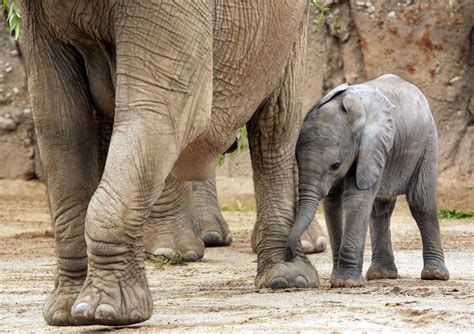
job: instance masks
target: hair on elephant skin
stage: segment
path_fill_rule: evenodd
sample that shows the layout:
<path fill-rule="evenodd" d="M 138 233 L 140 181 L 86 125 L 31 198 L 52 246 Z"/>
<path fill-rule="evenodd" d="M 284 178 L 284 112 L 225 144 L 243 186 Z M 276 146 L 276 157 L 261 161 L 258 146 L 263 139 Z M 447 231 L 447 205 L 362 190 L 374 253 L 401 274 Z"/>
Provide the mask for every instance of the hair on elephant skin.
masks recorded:
<path fill-rule="evenodd" d="M 421 275 L 423 279 L 449 279 L 449 274 L 444 262 L 436 204 L 437 160 L 437 131 L 427 100 L 417 87 L 394 75 L 385 75 L 364 83 L 350 86 L 346 84 L 338 86 L 318 102 L 305 119 L 297 144 L 297 159 L 299 175 L 299 199 L 297 215 L 287 242 L 286 255 L 289 260 L 294 257 L 297 241 L 313 218 L 320 201 L 325 198 L 325 214 L 333 255 L 334 266 L 331 281 L 331 287 L 363 286 L 365 282 L 362 273 L 364 243 L 369 224 L 372 244 L 372 263 L 366 275 L 366 279 L 387 278 L 397 278 L 397 270 L 394 259 L 390 237 L 390 218 L 398 195 L 406 195 L 411 212 L 417 223 L 422 237 L 424 266 Z"/>

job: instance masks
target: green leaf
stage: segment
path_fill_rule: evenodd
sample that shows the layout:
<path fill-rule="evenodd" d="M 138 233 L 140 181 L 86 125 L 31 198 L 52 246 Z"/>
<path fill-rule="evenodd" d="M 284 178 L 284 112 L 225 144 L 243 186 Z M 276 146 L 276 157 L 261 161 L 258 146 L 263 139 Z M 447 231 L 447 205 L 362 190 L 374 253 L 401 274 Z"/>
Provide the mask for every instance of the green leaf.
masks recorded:
<path fill-rule="evenodd" d="M 8 10 L 6 22 L 9 30 L 13 35 L 15 39 L 19 39 L 22 33 L 21 22 L 21 12 L 18 6 L 14 0 L 2 0 L 2 13 Z"/>
<path fill-rule="evenodd" d="M 474 211 L 463 211 L 455 209 L 453 210 L 440 210 L 439 215 L 440 218 L 447 219 L 474 219 Z"/>

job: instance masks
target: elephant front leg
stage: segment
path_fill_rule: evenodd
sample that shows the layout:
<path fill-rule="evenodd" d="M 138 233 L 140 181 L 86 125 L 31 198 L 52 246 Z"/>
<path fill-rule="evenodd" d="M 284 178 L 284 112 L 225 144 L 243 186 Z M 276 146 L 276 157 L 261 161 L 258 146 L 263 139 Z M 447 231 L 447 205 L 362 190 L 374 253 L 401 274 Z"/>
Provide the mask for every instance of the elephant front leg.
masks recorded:
<path fill-rule="evenodd" d="M 295 152 L 295 148 L 301 121 L 301 108 L 300 101 L 301 79 L 303 60 L 302 45 L 296 42 L 279 89 L 253 117 L 248 123 L 249 139 L 249 144 L 254 175 L 255 191 L 257 207 L 257 217 L 255 239 L 258 263 L 255 284 L 258 288 L 266 287 L 271 288 L 307 288 L 319 286 L 319 279 L 316 270 L 302 252 L 301 242 L 297 248 L 297 256 L 291 261 L 285 261 L 286 242 L 295 218 L 297 179 Z M 301 43 L 305 40 L 303 33 Z"/>
<path fill-rule="evenodd" d="M 149 254 L 170 259 L 179 253 L 187 261 L 196 261 L 202 258 L 204 254 L 204 244 L 201 238 L 196 221 L 197 217 L 193 214 L 193 209 L 192 186 L 191 182 L 181 182 L 169 174 L 165 182 L 165 186 L 158 200 L 153 206 L 148 220 L 145 226 L 145 251 Z"/>
<path fill-rule="evenodd" d="M 355 184 L 355 177 L 349 177 L 346 181 L 342 202 L 343 208 L 344 225 L 341 242 L 339 249 L 337 261 L 330 280 L 331 287 L 335 288 L 342 287 L 359 287 L 364 286 L 366 282 L 362 274 L 364 248 L 370 214 L 374 201 L 373 194 L 374 190 L 359 190 Z"/>
<path fill-rule="evenodd" d="M 392 246 L 390 228 L 390 219 L 396 203 L 396 198 L 392 199 L 386 200 L 375 200 L 370 219 L 370 231 L 372 250 L 372 262 L 366 274 L 367 280 L 380 279 L 396 279 L 398 276 L 398 272 L 394 260 L 394 256 Z"/>
<path fill-rule="evenodd" d="M 194 218 L 200 230 L 200 235 L 206 246 L 210 247 L 221 246 L 227 246 L 231 244 L 233 237 L 225 220 L 220 211 L 217 196 L 215 173 L 208 180 L 200 182 L 193 182 L 193 196 Z"/>
<path fill-rule="evenodd" d="M 85 221 L 85 230 L 89 268 L 84 286 L 72 308 L 73 321 L 78 324 L 126 325 L 147 320 L 151 317 L 153 305 L 145 274 L 144 255 L 144 225 L 161 193 L 167 178 L 183 150 L 204 131 L 209 122 L 212 103 L 212 1 L 189 2 L 185 5 L 178 1 L 159 1 L 146 4 L 146 8 L 134 2 L 116 8 L 115 15 L 121 18 L 114 21 L 117 72 L 114 126 L 102 179 L 89 204 Z"/>
<path fill-rule="evenodd" d="M 98 167 L 94 135 L 94 121 L 92 115 L 92 106 L 87 84 L 85 80 L 86 72 L 80 55 L 75 49 L 58 41 L 48 32 L 48 28 L 32 20 L 27 14 L 24 21 L 26 33 L 29 37 L 26 44 L 27 66 L 29 70 L 28 83 L 37 139 L 47 184 L 49 204 L 53 221 L 54 236 L 57 254 L 57 269 L 55 287 L 43 307 L 43 316 L 48 324 L 59 326 L 72 325 L 71 308 L 83 285 L 87 272 L 87 256 L 84 235 L 84 219 L 89 201 L 98 183 Z"/>

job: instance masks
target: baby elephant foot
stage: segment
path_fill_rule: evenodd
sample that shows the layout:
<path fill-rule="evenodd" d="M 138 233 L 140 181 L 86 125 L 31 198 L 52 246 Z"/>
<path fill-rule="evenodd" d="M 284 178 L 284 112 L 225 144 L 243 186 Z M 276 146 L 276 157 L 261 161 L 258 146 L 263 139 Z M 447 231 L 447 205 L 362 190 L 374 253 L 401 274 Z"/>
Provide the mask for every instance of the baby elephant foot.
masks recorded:
<path fill-rule="evenodd" d="M 72 326 L 71 308 L 80 292 L 83 286 L 84 278 L 82 278 L 73 283 L 58 285 L 50 295 L 43 308 L 43 317 L 48 324 L 54 326 Z"/>
<path fill-rule="evenodd" d="M 372 262 L 366 274 L 366 279 L 368 280 L 385 279 L 397 279 L 398 277 L 398 273 L 397 268 L 394 262 L 388 263 L 389 264 L 382 263 L 378 263 Z"/>
<path fill-rule="evenodd" d="M 142 322 L 150 318 L 152 314 L 153 303 L 146 279 L 143 270 L 127 275 L 122 272 L 116 273 L 112 271 L 95 269 L 90 271 L 83 288 L 72 308 L 72 316 L 74 325 L 93 325 L 97 324 L 106 325 L 127 325 Z"/>
<path fill-rule="evenodd" d="M 426 263 L 421 274 L 421 279 L 428 280 L 448 280 L 449 278 L 449 272 L 444 263 L 442 262 L 436 262 L 431 263 Z"/>
<path fill-rule="evenodd" d="M 343 270 L 337 270 L 331 274 L 330 282 L 331 288 L 345 288 L 362 287 L 366 285 L 366 282 L 362 275 L 358 270 L 354 269 L 347 269 Z"/>
<path fill-rule="evenodd" d="M 274 289 L 291 288 L 315 288 L 319 286 L 319 280 L 318 273 L 309 261 L 305 258 L 298 257 L 289 262 L 282 262 L 274 264 L 260 271 L 257 275 L 255 282 L 256 288 L 270 288 Z"/>

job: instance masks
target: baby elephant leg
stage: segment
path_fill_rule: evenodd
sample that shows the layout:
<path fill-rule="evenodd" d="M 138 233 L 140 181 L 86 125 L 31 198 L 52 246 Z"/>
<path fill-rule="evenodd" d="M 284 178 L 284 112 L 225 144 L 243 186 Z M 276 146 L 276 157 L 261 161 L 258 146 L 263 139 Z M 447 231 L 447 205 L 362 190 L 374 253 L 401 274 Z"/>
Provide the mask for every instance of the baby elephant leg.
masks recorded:
<path fill-rule="evenodd" d="M 424 267 L 420 278 L 430 280 L 449 280 L 449 274 L 444 261 L 444 254 L 441 243 L 440 230 L 438 217 L 436 200 L 437 196 L 437 185 L 436 152 L 435 141 L 431 141 L 426 150 L 417 175 L 410 187 L 407 198 L 412 215 L 416 221 L 421 234 L 423 250 Z"/>
<path fill-rule="evenodd" d="M 372 262 L 366 274 L 367 280 L 380 279 L 396 279 L 398 275 L 397 269 L 394 260 L 394 256 L 392 248 L 390 228 L 390 219 L 396 203 L 396 198 L 392 199 L 386 200 L 376 200 L 371 213 L 370 222 L 370 231 L 372 251 Z"/>

